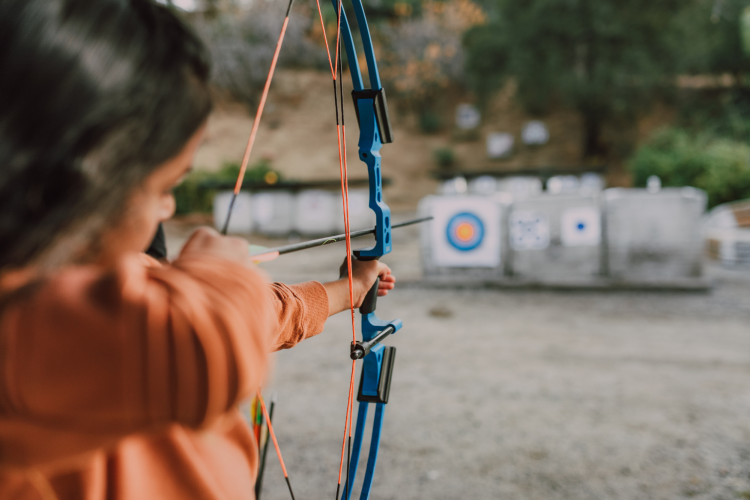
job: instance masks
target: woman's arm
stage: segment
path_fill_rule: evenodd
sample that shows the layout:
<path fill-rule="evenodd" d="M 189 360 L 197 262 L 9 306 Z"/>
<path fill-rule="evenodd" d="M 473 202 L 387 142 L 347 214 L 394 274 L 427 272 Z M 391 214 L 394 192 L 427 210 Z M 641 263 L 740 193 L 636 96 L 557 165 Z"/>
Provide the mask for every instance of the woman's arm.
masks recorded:
<path fill-rule="evenodd" d="M 350 297 L 347 265 L 345 261 L 341 268 L 342 278 L 322 284 L 314 281 L 293 285 L 275 283 L 271 285 L 271 294 L 278 322 L 273 350 L 290 348 L 305 339 L 321 333 L 327 318 L 350 308 Z M 377 261 L 362 261 L 352 260 L 353 299 L 356 308 L 360 305 L 376 278 L 380 275 L 379 295 L 384 297 L 394 286 L 395 280 L 387 266 Z"/>

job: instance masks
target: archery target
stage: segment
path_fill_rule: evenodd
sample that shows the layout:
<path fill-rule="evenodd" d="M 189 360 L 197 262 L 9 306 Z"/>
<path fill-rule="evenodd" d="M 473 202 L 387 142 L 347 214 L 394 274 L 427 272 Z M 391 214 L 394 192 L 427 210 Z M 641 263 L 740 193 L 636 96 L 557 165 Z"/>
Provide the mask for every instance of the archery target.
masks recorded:
<path fill-rule="evenodd" d="M 590 206 L 584 206 L 566 209 L 562 212 L 561 219 L 561 241 L 563 245 L 567 247 L 582 246 L 594 246 L 599 245 L 601 238 L 601 223 L 600 212 L 596 207 Z"/>
<path fill-rule="evenodd" d="M 513 211 L 510 217 L 510 238 L 513 249 L 518 250 L 540 250 L 548 247 L 550 239 L 550 228 L 547 216 L 543 213 L 530 211 Z"/>
<path fill-rule="evenodd" d="M 480 245 L 484 237 L 484 227 L 481 220 L 473 213 L 465 212 L 453 216 L 447 224 L 446 235 L 449 243 L 455 248 L 461 251 L 469 251 L 474 249 Z"/>
<path fill-rule="evenodd" d="M 438 196 L 430 198 L 429 213 L 435 219 L 430 222 L 429 243 L 434 265 L 441 267 L 496 267 L 500 265 L 501 242 L 500 231 L 500 208 L 497 203 L 485 197 L 455 196 Z"/>

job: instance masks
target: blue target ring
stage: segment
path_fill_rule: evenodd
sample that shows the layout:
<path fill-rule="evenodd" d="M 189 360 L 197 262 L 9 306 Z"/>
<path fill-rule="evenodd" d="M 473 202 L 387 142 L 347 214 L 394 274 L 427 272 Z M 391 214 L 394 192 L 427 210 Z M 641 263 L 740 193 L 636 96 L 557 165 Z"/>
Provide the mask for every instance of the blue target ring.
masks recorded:
<path fill-rule="evenodd" d="M 469 251 L 474 249 L 482 243 L 484 236 L 484 227 L 482 221 L 474 214 L 465 212 L 457 214 L 451 218 L 447 225 L 446 232 L 447 239 L 451 246 L 456 249 L 462 251 Z"/>

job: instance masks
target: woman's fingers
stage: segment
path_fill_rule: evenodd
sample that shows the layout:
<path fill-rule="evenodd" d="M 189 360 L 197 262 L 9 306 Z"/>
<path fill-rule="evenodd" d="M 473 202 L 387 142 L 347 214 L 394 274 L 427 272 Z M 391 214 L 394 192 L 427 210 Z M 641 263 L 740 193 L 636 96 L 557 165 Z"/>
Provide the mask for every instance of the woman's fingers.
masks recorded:
<path fill-rule="evenodd" d="M 394 290 L 395 286 L 396 279 L 394 275 L 390 274 L 390 268 L 388 274 L 381 276 L 378 288 L 378 297 L 386 296 L 390 290 Z"/>

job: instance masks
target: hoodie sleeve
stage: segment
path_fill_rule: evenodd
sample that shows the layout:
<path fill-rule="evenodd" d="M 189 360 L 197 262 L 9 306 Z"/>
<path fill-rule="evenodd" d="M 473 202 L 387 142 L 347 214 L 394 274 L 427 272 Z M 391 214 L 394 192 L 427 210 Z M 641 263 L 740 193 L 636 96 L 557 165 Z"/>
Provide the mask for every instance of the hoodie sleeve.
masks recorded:
<path fill-rule="evenodd" d="M 328 317 L 329 305 L 329 299 L 325 287 L 317 281 L 311 281 L 289 286 L 282 283 L 274 283 L 270 286 L 270 290 L 277 320 L 276 335 L 272 345 L 272 350 L 288 349 L 305 339 L 321 333 Z"/>
<path fill-rule="evenodd" d="M 114 435 L 159 428 L 175 422 L 195 427 L 204 425 L 228 410 L 262 384 L 268 365 L 268 353 L 276 341 L 278 321 L 274 299 L 268 292 L 268 285 L 258 272 L 220 258 L 203 256 L 178 259 L 172 266 L 148 268 L 137 258 L 127 260 L 111 273 L 88 267 L 73 269 L 21 289 L 6 300 L 0 326 L 0 418 L 12 418 L 55 428 Z M 283 337 L 287 343 L 299 332 L 293 328 Z"/>

